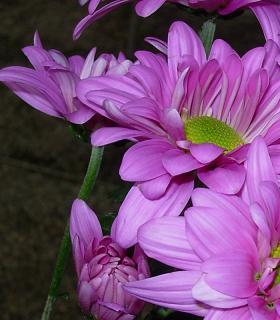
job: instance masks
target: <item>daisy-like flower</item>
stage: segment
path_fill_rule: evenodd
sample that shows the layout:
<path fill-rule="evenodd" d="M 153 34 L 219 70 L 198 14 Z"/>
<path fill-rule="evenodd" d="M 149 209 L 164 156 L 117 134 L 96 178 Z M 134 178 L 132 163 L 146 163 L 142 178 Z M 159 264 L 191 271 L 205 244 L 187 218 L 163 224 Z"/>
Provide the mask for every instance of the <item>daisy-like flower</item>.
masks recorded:
<path fill-rule="evenodd" d="M 4 68 L 0 70 L 0 80 L 18 96 L 28 104 L 34 108 L 42 112 L 55 117 L 64 118 L 68 121 L 73 123 L 80 124 L 84 123 L 91 119 L 95 112 L 79 101 L 76 95 L 76 86 L 79 80 L 91 77 L 107 74 L 124 74 L 131 63 L 121 53 L 117 59 L 113 55 L 107 54 L 102 54 L 95 60 L 96 49 L 91 50 L 86 59 L 77 55 L 67 58 L 60 52 L 56 50 L 45 50 L 42 45 L 41 41 L 36 31 L 34 38 L 34 45 L 23 48 L 23 52 L 34 68 L 15 66 Z"/>
<path fill-rule="evenodd" d="M 135 247 L 135 249 L 133 257 L 129 257 L 125 250 L 119 244 L 116 238 L 114 241 L 111 236 L 103 236 L 100 224 L 96 215 L 87 205 L 84 201 L 78 199 L 73 202 L 70 223 L 70 232 L 76 269 L 78 277 L 78 296 L 81 307 L 86 314 L 91 314 L 98 320 L 133 320 L 138 313 L 143 309 L 144 303 L 123 290 L 123 284 L 132 281 L 143 279 L 149 277 L 149 268 L 145 256 L 139 247 Z"/>
<path fill-rule="evenodd" d="M 100 0 L 79 0 L 80 4 L 83 5 L 89 2 L 88 9 L 88 15 L 79 22 L 74 31 L 74 39 L 79 38 L 81 34 L 88 26 L 108 13 L 124 5 L 132 2 L 136 2 L 135 9 L 137 14 L 143 17 L 148 17 L 160 8 L 164 3 L 175 3 L 195 9 L 203 9 L 210 13 L 216 12 L 222 15 L 228 15 L 239 9 L 249 8 L 253 11 L 260 23 L 266 39 L 272 39 L 278 43 L 280 39 L 279 37 L 280 21 L 279 17 L 280 11 L 280 5 L 278 0 L 182 0 L 138 0 L 134 1 L 130 0 L 111 0 L 102 5 L 104 1 Z"/>
<path fill-rule="evenodd" d="M 280 320 L 280 192 L 276 180 L 276 175 L 265 142 L 259 137 L 251 144 L 248 156 L 247 167 L 246 190 L 244 199 L 234 196 L 223 195 L 207 189 L 196 189 L 192 195 L 193 207 L 186 210 L 185 217 L 153 219 L 139 229 L 138 237 L 139 243 L 147 255 L 174 267 L 185 270 L 162 275 L 142 281 L 134 282 L 125 285 L 126 291 L 146 301 L 177 310 L 204 316 L 206 320 Z"/>
<path fill-rule="evenodd" d="M 279 139 L 280 103 L 280 87 L 279 46 L 270 39 L 264 47 L 257 47 L 241 57 L 224 41 L 216 39 L 207 60 L 201 41 L 193 30 L 182 22 L 175 22 L 169 30 L 168 43 L 152 38 L 147 39 L 165 54 L 161 55 L 145 51 L 136 52 L 139 63 L 130 67 L 128 73 L 123 76 L 107 76 L 91 78 L 81 81 L 76 89 L 80 100 L 95 111 L 115 122 L 115 127 L 101 128 L 92 135 L 92 143 L 98 146 L 107 144 L 121 139 L 128 139 L 138 142 L 124 154 L 120 174 L 123 180 L 135 182 L 147 199 L 158 199 L 164 195 L 168 187 L 174 183 L 174 178 L 193 179 L 192 171 L 197 170 L 199 179 L 213 190 L 227 194 L 237 194 L 244 183 L 245 173 L 242 163 L 245 158 L 248 146 L 258 134 L 264 136 L 267 144 L 271 144 Z M 277 147 L 273 156 L 280 155 Z"/>

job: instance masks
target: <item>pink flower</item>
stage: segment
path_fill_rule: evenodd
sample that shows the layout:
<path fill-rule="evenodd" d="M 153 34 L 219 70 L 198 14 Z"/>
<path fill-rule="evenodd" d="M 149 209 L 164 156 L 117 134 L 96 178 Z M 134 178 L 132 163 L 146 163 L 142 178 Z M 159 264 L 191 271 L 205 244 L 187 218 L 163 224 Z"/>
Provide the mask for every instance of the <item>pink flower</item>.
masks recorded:
<path fill-rule="evenodd" d="M 138 142 L 125 153 L 120 170 L 120 174 L 123 180 L 136 182 L 139 188 L 148 199 L 159 199 L 164 195 L 168 187 L 173 184 L 176 177 L 182 177 L 193 180 L 192 171 L 197 170 L 199 179 L 211 189 L 228 194 L 237 194 L 244 183 L 245 173 L 242 163 L 245 159 L 248 146 L 258 134 L 264 136 L 267 143 L 271 144 L 279 139 L 280 103 L 280 86 L 279 47 L 270 39 L 264 47 L 255 48 L 241 58 L 225 41 L 215 40 L 207 60 L 201 41 L 191 28 L 182 22 L 175 22 L 169 30 L 168 43 L 152 38 L 147 39 L 165 54 L 161 55 L 145 51 L 135 52 L 139 62 L 129 68 L 129 72 L 122 76 L 102 76 L 81 81 L 76 89 L 80 100 L 95 111 L 115 122 L 115 127 L 101 128 L 92 135 L 92 144 L 99 146 L 123 139 L 127 139 Z M 275 156 L 279 155 L 279 151 L 275 151 Z"/>
<path fill-rule="evenodd" d="M 111 236 L 103 236 L 100 224 L 96 215 L 87 205 L 84 201 L 76 199 L 73 203 L 70 222 L 70 232 L 76 269 L 78 277 L 78 296 L 81 307 L 85 313 L 91 314 L 99 320 L 132 320 L 142 310 L 144 303 L 127 293 L 123 289 L 123 284 L 137 280 L 141 280 L 149 276 L 149 268 L 145 256 L 139 247 L 136 247 L 132 258 L 130 258 L 124 249 L 118 244 L 117 240 L 113 240 Z"/>
<path fill-rule="evenodd" d="M 280 19 L 279 21 L 280 7 L 278 0 L 182 0 L 136 0 L 135 10 L 139 16 L 146 17 L 152 14 L 160 8 L 164 3 L 175 3 L 196 9 L 203 9 L 210 13 L 215 11 L 222 15 L 227 15 L 239 9 L 249 8 L 253 11 L 260 23 L 264 32 L 266 39 L 272 39 L 278 43 L 280 39 L 279 40 Z M 73 37 L 75 39 L 79 38 L 82 32 L 91 24 L 113 10 L 121 6 L 132 2 L 132 0 L 112 0 L 101 6 L 102 0 L 79 0 L 80 4 L 83 5 L 89 2 L 88 10 L 89 14 L 79 22 L 75 29 Z"/>
<path fill-rule="evenodd" d="M 177 310 L 205 316 L 204 320 L 236 320 L 240 319 L 249 320 L 280 320 L 280 191 L 277 184 L 276 175 L 265 142 L 260 138 L 256 138 L 249 149 L 247 164 L 246 193 L 243 201 L 240 197 L 223 195 L 206 189 L 196 189 L 192 197 L 193 207 L 186 210 L 185 217 L 172 218 L 168 217 L 153 220 L 141 227 L 138 234 L 139 243 L 147 255 L 169 265 L 184 270 L 126 284 L 125 287 L 128 292 L 146 301 Z"/>
<path fill-rule="evenodd" d="M 64 118 L 73 123 L 81 124 L 91 119 L 95 112 L 79 101 L 76 95 L 76 86 L 79 80 L 91 77 L 99 76 L 105 74 L 119 74 L 127 72 L 128 67 L 131 63 L 121 55 L 117 59 L 113 55 L 103 54 L 96 59 L 95 58 L 96 49 L 91 50 L 86 59 L 80 56 L 72 56 L 68 59 L 60 52 L 56 50 L 45 50 L 42 45 L 38 33 L 35 33 L 34 42 L 33 46 L 24 47 L 23 52 L 34 68 L 29 68 L 17 66 L 8 67 L 0 70 L 0 80 L 5 84 L 18 96 L 28 104 L 44 113 L 55 117 Z"/>

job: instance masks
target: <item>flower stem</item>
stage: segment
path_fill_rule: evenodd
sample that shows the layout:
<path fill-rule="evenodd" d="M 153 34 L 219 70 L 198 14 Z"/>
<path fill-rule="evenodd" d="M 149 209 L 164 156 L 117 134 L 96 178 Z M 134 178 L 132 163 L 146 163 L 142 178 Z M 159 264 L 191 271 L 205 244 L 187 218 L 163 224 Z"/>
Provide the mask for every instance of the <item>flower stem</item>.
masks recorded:
<path fill-rule="evenodd" d="M 212 18 L 208 20 L 203 23 L 202 28 L 199 34 L 204 46 L 207 56 L 209 55 L 214 38 L 216 28 L 215 17 L 212 17 Z"/>
<path fill-rule="evenodd" d="M 55 302 L 58 295 L 58 290 L 60 286 L 63 276 L 67 261 L 70 254 L 71 248 L 71 243 L 69 231 L 69 222 L 67 222 L 62 240 L 60 246 L 58 253 L 54 270 L 48 295 L 41 318 L 41 320 L 49 320 Z M 86 201 L 89 197 L 99 172 L 100 167 L 103 155 L 103 148 L 94 148 L 93 146 L 86 174 L 84 178 L 83 183 L 78 194 L 78 198 Z"/>

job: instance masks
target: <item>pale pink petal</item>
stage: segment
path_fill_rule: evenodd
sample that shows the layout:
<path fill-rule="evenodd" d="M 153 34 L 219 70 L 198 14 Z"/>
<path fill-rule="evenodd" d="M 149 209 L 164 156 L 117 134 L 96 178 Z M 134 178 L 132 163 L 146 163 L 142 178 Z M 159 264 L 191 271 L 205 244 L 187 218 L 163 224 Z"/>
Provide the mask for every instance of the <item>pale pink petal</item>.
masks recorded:
<path fill-rule="evenodd" d="M 201 273 L 197 271 L 180 271 L 171 273 L 170 273 L 140 281 L 127 283 L 124 288 L 128 292 L 145 301 L 158 305 L 183 312 L 187 312 L 201 316 L 205 316 L 208 310 L 202 305 L 194 300 L 192 296 L 191 290 L 196 281 L 200 278 Z"/>
<path fill-rule="evenodd" d="M 244 229 L 240 229 L 240 225 L 242 225 L 242 216 L 240 215 L 236 216 L 226 209 L 220 208 L 221 209 L 195 206 L 187 209 L 185 213 L 187 237 L 195 251 L 202 259 L 206 259 L 215 254 L 226 252 L 229 250 L 248 250 L 248 252 L 257 254 L 256 251 L 256 246 L 253 236 Z M 236 230 L 239 230 L 237 238 L 236 234 Z"/>
<path fill-rule="evenodd" d="M 192 177 L 182 177 L 172 180 L 167 190 L 163 196 L 157 200 L 149 200 L 145 198 L 139 188 L 135 186 L 132 187 L 125 199 L 113 224 L 111 233 L 113 238 L 123 247 L 126 248 L 134 245 L 137 241 L 137 234 L 139 227 L 151 219 L 166 216 L 179 216 L 187 204 L 193 189 L 193 182 Z"/>
<path fill-rule="evenodd" d="M 146 0 L 140 0 L 136 5 L 135 9 L 136 9 L 137 14 L 143 17 L 147 17 L 152 14 L 156 11 L 164 4 L 166 0 L 152 0 L 154 1 Z"/>
<path fill-rule="evenodd" d="M 216 309 L 210 310 L 206 317 L 205 316 L 204 320 L 248 320 L 254 320 L 248 307 L 246 306 L 244 307 L 237 308 L 226 310 L 227 309 L 221 310 L 223 309 L 218 310 Z"/>
<path fill-rule="evenodd" d="M 261 181 L 271 181 L 277 184 L 276 174 L 271 161 L 266 144 L 261 137 L 257 137 L 253 142 L 250 147 L 248 154 L 247 167 L 247 175 L 246 182 L 248 190 L 249 197 L 251 202 L 257 201 L 261 200 L 261 196 L 259 186 Z"/>
<path fill-rule="evenodd" d="M 228 295 L 226 295 L 220 292 L 215 290 L 208 285 L 205 280 L 205 276 L 206 275 L 202 276 L 198 282 L 196 282 L 192 290 L 192 295 L 194 299 L 201 302 L 213 307 L 218 308 L 235 308 L 239 307 L 244 306 L 248 303 L 246 298 L 243 299 Z"/>
<path fill-rule="evenodd" d="M 201 267 L 201 260 L 192 249 L 186 237 L 185 228 L 185 222 L 183 217 L 161 217 L 163 218 L 154 219 L 148 222 L 141 227 L 138 232 L 138 239 L 139 243 L 146 255 L 161 262 L 179 269 L 188 270 L 199 270 Z"/>
<path fill-rule="evenodd" d="M 238 298 L 247 298 L 257 293 L 258 284 L 255 278 L 256 274 L 260 271 L 256 257 L 244 251 L 229 251 L 222 254 L 216 255 L 205 261 L 201 269 L 205 274 L 204 280 L 211 288 L 224 294 Z"/>
<path fill-rule="evenodd" d="M 105 127 L 99 129 L 92 133 L 91 137 L 91 141 L 92 145 L 97 146 L 102 146 L 122 140 L 132 140 L 137 137 L 141 136 L 142 134 L 140 131 L 133 129 L 124 128 L 120 127 Z"/>

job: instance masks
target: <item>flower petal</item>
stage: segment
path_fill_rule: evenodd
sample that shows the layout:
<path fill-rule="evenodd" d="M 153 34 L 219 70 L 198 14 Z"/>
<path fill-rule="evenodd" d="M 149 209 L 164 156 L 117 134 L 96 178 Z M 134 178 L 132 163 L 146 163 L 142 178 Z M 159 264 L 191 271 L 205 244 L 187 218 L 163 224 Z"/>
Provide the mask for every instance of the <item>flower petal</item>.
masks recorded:
<path fill-rule="evenodd" d="M 70 232 L 72 243 L 76 235 L 79 237 L 80 241 L 82 241 L 85 247 L 91 243 L 94 238 L 101 239 L 103 235 L 101 227 L 98 219 L 94 212 L 93 212 L 83 200 L 77 199 L 72 204 L 70 223 Z"/>
<path fill-rule="evenodd" d="M 240 225 L 242 225 L 242 216 L 240 215 L 236 216 L 228 210 L 221 208 L 215 208 L 199 207 L 195 206 L 187 209 L 185 213 L 187 237 L 195 251 L 202 259 L 206 259 L 215 254 L 226 252 L 230 250 L 241 250 L 245 249 L 252 253 L 256 253 L 256 245 L 252 235 L 246 231 L 248 230 L 240 229 Z M 236 230 L 240 230 L 237 238 L 236 234 Z"/>
<path fill-rule="evenodd" d="M 153 179 L 167 173 L 162 164 L 162 158 L 164 153 L 168 150 L 172 148 L 172 145 L 164 140 L 153 139 L 146 141 L 140 142 L 131 147 L 124 155 L 120 169 L 120 175 L 123 180 L 128 181 L 144 181 Z"/>
<path fill-rule="evenodd" d="M 224 149 L 217 146 L 213 144 L 208 143 L 205 143 L 201 144 L 191 144 L 190 147 L 190 151 L 194 158 L 198 160 L 200 162 L 204 164 L 210 163 L 211 162 L 221 155 L 224 151 Z"/>
<path fill-rule="evenodd" d="M 185 270 L 199 270 L 201 266 L 201 260 L 192 249 L 187 239 L 185 231 L 185 222 L 183 217 L 163 217 L 161 218 L 153 219 L 142 226 L 138 232 L 138 239 L 139 243 L 146 255 L 161 262 L 174 267 Z"/>
<path fill-rule="evenodd" d="M 198 176 L 201 181 L 209 188 L 215 191 L 220 192 L 226 194 L 235 194 L 239 192 L 244 183 L 245 179 L 245 171 L 243 166 L 233 162 L 221 164 L 217 167 L 213 169 L 206 167 L 198 171 Z"/>
<path fill-rule="evenodd" d="M 260 269 L 257 262 L 257 257 L 252 256 L 251 254 L 243 251 L 230 251 L 225 253 L 214 256 L 204 262 L 201 270 L 206 274 L 204 280 L 210 287 L 224 294 L 238 298 L 247 298 L 255 294 L 257 290 L 258 284 L 254 277 Z"/>
<path fill-rule="evenodd" d="M 127 248 L 133 245 L 137 242 L 137 233 L 140 226 L 152 219 L 164 216 L 179 216 L 187 204 L 193 189 L 193 182 L 192 177 L 182 177 L 172 180 L 165 194 L 157 200 L 147 200 L 137 186 L 133 186 L 123 202 L 118 214 L 113 224 L 111 233 L 113 238 L 123 247 Z"/>
<path fill-rule="evenodd" d="M 192 294 L 193 298 L 210 306 L 217 308 L 235 308 L 239 307 L 244 306 L 247 304 L 247 299 L 243 299 L 237 298 L 233 296 L 226 295 L 220 292 L 213 289 L 206 283 L 205 279 L 205 275 L 200 278 L 200 279 L 194 286 L 192 292 Z"/>
<path fill-rule="evenodd" d="M 127 283 L 124 287 L 127 292 L 134 295 L 143 300 L 148 302 L 172 309 L 184 312 L 188 312 L 196 315 L 203 316 L 207 313 L 207 309 L 202 305 L 198 303 L 193 299 L 191 291 L 192 287 L 199 278 L 201 273 L 197 271 L 179 271 L 139 281 Z"/>

